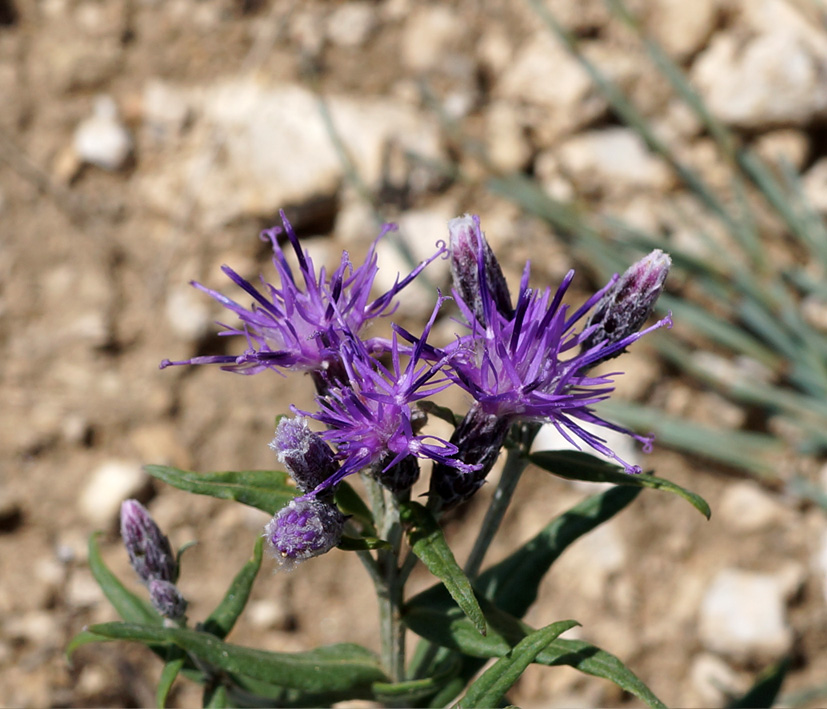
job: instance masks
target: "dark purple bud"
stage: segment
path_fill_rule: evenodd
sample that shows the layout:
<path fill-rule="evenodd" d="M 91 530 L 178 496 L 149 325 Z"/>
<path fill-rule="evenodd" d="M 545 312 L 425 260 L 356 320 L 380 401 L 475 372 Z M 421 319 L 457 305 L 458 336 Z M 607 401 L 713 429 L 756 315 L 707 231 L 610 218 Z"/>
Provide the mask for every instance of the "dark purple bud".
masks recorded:
<path fill-rule="evenodd" d="M 168 539 L 161 531 L 148 512 L 138 501 L 131 499 L 122 503 L 120 517 L 122 539 L 129 555 L 131 565 L 145 585 L 157 580 L 173 583 L 177 580 L 177 563 Z"/>
<path fill-rule="evenodd" d="M 637 333 L 650 315 L 656 301 L 662 291 L 664 282 L 671 266 L 671 258 L 660 250 L 655 250 L 629 268 L 599 300 L 587 322 L 585 328 L 594 327 L 593 331 L 582 341 L 582 351 L 588 350 L 600 344 L 611 345 Z M 615 357 L 622 353 L 622 349 L 613 353 L 607 359 Z"/>
<path fill-rule="evenodd" d="M 278 459 L 284 466 L 303 493 L 309 493 L 336 472 L 339 466 L 335 459 L 333 451 L 320 435 L 310 430 L 304 417 L 282 418 L 277 427 L 275 437 L 269 446 L 277 453 Z"/>
<path fill-rule="evenodd" d="M 487 476 L 497 459 L 510 425 L 510 420 L 505 417 L 485 414 L 478 406 L 474 406 L 455 430 L 450 442 L 456 446 L 458 451 L 455 457 L 469 465 L 480 465 L 479 469 L 467 472 L 439 463 L 435 464 L 431 478 L 429 495 L 439 497 L 442 509 L 449 509 L 471 498 L 484 483 Z"/>
<path fill-rule="evenodd" d="M 173 620 L 179 620 L 183 618 L 188 604 L 186 600 L 174 584 L 164 580 L 154 579 L 149 582 L 150 601 L 157 612 L 164 617 Z"/>
<path fill-rule="evenodd" d="M 398 494 L 410 489 L 418 479 L 420 474 L 420 468 L 418 460 L 415 456 L 409 455 L 387 470 L 384 470 L 384 465 L 380 464 L 376 466 L 374 477 L 384 487 L 394 493 Z M 384 457 L 385 465 L 391 460 L 392 456 L 389 454 Z"/>
<path fill-rule="evenodd" d="M 500 314 L 509 319 L 513 317 L 514 312 L 507 284 L 498 261 L 483 234 L 478 216 L 466 215 L 450 220 L 448 224 L 450 239 L 451 271 L 454 288 L 481 324 L 485 325 L 485 319 L 480 282 L 480 275 L 484 278 L 490 297 Z"/>
<path fill-rule="evenodd" d="M 338 544 L 342 536 L 345 521 L 344 517 L 335 505 L 312 497 L 293 499 L 286 507 L 282 508 L 266 526 L 264 535 L 271 552 L 283 569 L 291 570 L 300 562 L 327 552 Z"/>

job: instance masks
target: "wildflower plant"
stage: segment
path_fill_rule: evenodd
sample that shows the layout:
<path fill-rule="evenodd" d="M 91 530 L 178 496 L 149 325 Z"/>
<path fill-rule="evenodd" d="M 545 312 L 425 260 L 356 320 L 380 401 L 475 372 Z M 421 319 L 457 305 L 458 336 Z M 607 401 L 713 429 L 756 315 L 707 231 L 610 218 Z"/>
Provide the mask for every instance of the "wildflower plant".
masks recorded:
<path fill-rule="evenodd" d="M 364 264 L 354 267 L 346 253 L 335 272 L 317 271 L 283 214 L 283 227 L 263 232 L 272 247 L 280 284 L 256 287 L 225 266 L 224 272 L 254 300 L 250 308 L 195 283 L 240 319 L 223 332 L 243 336 L 247 345 L 241 355 L 201 356 L 160 366 L 216 364 L 231 372 L 260 375 L 310 372 L 317 396 L 314 411 L 293 410 L 279 419 L 271 446 L 282 470 L 198 474 L 164 466 L 148 465 L 148 473 L 181 489 L 253 506 L 272 515 L 248 562 L 237 574 L 219 605 L 206 619 L 191 625 L 185 614 L 187 602 L 177 587 L 178 563 L 166 538 L 139 502 L 127 501 L 122 510 L 122 536 L 133 568 L 147 588 L 149 600 L 127 589 L 103 564 L 94 535 L 89 544 L 92 572 L 124 621 L 94 625 L 76 636 L 68 651 L 92 641 L 127 640 L 143 643 L 165 662 L 156 699 L 161 706 L 179 674 L 204 684 L 204 706 L 294 705 L 323 706 L 345 699 L 371 699 L 389 706 L 445 706 L 459 699 L 458 706 L 498 706 L 529 664 L 566 665 L 612 681 L 650 706 L 663 704 L 618 658 L 586 642 L 560 637 L 578 622 L 566 619 L 535 630 L 521 620 L 536 598 L 538 586 L 564 548 L 629 505 L 645 486 L 678 493 L 708 517 L 709 509 L 700 497 L 621 459 L 596 430 L 621 431 L 648 448 L 652 441 L 600 417 L 593 406 L 609 398 L 619 373 L 594 368 L 616 358 L 653 329 L 671 325 L 669 316 L 645 326 L 669 270 L 670 257 L 656 250 L 575 308 L 565 302 L 573 271 L 558 288 L 531 289 L 527 263 L 514 300 L 477 217 L 461 216 L 448 224 L 449 241 L 382 296 L 371 298 L 377 263 L 374 243 Z M 267 549 L 280 571 L 303 573 L 302 563 L 335 550 L 357 553 L 376 588 L 380 611 L 381 655 L 347 642 L 298 653 L 263 652 L 225 641 L 245 606 Z M 493 566 L 483 568 L 486 552 L 500 525 L 518 481 L 528 464 L 567 478 L 615 484 L 548 522 L 536 537 Z M 415 334 L 393 322 L 390 338 L 366 337 L 366 325 L 375 318 L 392 315 L 403 290 L 431 260 L 451 258 L 452 297 L 437 293 L 435 308 L 422 331 Z M 501 475 L 469 558 L 459 566 L 439 523 L 446 510 L 465 503 L 480 489 L 504 449 L 506 453 Z M 533 438 L 542 424 L 552 425 L 577 451 L 532 451 Z M 430 341 L 436 319 L 451 307 L 459 327 L 447 345 Z M 420 561 L 437 579 L 432 587 L 414 596 L 406 595 L 406 580 Z M 470 402 L 467 412 L 455 413 L 435 403 L 432 396 L 449 388 L 460 388 Z M 427 432 L 427 417 L 441 417 L 454 428 L 448 441 Z M 295 277 L 277 240 L 282 232 L 298 257 L 300 278 Z M 431 477 L 422 503 L 412 499 L 411 488 L 426 471 Z M 422 638 L 410 657 L 404 644 L 407 629 Z M 354 474 L 362 477 L 366 500 L 349 483 Z"/>

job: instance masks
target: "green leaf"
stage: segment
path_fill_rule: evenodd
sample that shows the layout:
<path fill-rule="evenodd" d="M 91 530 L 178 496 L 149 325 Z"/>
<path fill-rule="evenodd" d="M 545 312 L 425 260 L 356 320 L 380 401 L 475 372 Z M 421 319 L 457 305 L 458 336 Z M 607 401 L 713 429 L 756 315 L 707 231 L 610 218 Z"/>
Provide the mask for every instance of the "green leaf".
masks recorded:
<path fill-rule="evenodd" d="M 74 636 L 68 644 L 65 652 L 68 661 L 71 662 L 72 656 L 76 650 L 84 645 L 96 642 L 103 642 L 109 639 L 84 629 Z"/>
<path fill-rule="evenodd" d="M 355 518 L 362 526 L 362 530 L 365 535 L 372 536 L 376 536 L 376 530 L 373 515 L 370 509 L 347 481 L 342 481 L 336 486 L 335 497 L 335 501 L 340 510 L 346 515 Z"/>
<path fill-rule="evenodd" d="M 709 519 L 712 514 L 707 502 L 700 496 L 670 481 L 646 474 L 629 474 L 621 471 L 619 467 L 596 458 L 592 455 L 576 451 L 544 451 L 533 453 L 529 457 L 533 464 L 556 475 L 570 479 L 645 487 L 672 492 L 685 499 Z"/>
<path fill-rule="evenodd" d="M 260 569 L 262 561 L 263 538 L 260 537 L 255 544 L 253 556 L 242 568 L 233 581 L 223 599 L 203 624 L 203 630 L 223 640 L 232 629 L 247 603 L 255 580 Z"/>
<path fill-rule="evenodd" d="M 212 683 L 205 686 L 202 699 L 202 705 L 204 708 L 217 709 L 224 709 L 230 706 L 227 695 L 227 690 L 226 686 L 220 683 Z"/>
<path fill-rule="evenodd" d="M 267 652 L 225 643 L 209 633 L 177 628 L 163 628 L 127 623 L 107 623 L 90 627 L 91 632 L 113 640 L 127 640 L 145 643 L 172 643 L 201 660 L 227 672 L 241 675 L 279 686 L 311 692 L 347 691 L 387 679 L 375 655 L 363 647 L 353 644 L 341 644 L 322 647 L 311 651 L 296 653 Z"/>
<path fill-rule="evenodd" d="M 768 709 L 773 706 L 778 695 L 790 665 L 790 658 L 786 657 L 777 663 L 771 666 L 761 674 L 755 684 L 740 698 L 728 704 L 728 709 L 755 709 L 764 708 Z"/>
<path fill-rule="evenodd" d="M 159 708 L 163 709 L 166 705 L 168 695 L 176 678 L 186 662 L 186 655 L 180 648 L 172 647 L 169 652 L 161 674 L 156 692 L 156 703 Z"/>
<path fill-rule="evenodd" d="M 400 506 L 400 517 L 407 530 L 409 540 L 413 552 L 437 578 L 441 580 L 452 597 L 472 622 L 478 633 L 485 635 L 487 631 L 485 618 L 476 599 L 471 583 L 458 564 L 445 539 L 442 531 L 432 514 L 421 504 L 409 501 Z"/>
<path fill-rule="evenodd" d="M 640 487 L 618 486 L 588 498 L 556 518 L 535 536 L 506 558 L 484 572 L 475 584 L 478 591 L 493 602 L 498 608 L 521 618 L 536 599 L 538 587 L 552 565 L 564 550 L 579 538 L 614 516 L 634 500 L 641 491 Z"/>
<path fill-rule="evenodd" d="M 554 623 L 530 634 L 520 641 L 508 655 L 500 659 L 477 679 L 469 688 L 462 700 L 455 706 L 459 709 L 471 707 L 499 707 L 502 698 L 528 667 L 547 646 L 561 634 L 579 624 L 575 621 L 569 620 Z"/>
<path fill-rule="evenodd" d="M 435 587 L 411 599 L 403 610 L 403 620 L 408 627 L 427 640 L 475 658 L 503 657 L 533 629 L 513 616 L 498 609 L 483 598 L 480 603 L 488 623 L 488 635 L 483 637 L 476 633 L 473 626 L 442 587 Z M 636 696 L 650 706 L 660 709 L 665 706 L 618 658 L 588 643 L 557 638 L 536 657 L 535 663 L 546 665 L 569 665 L 587 674 L 607 679 Z"/>
<path fill-rule="evenodd" d="M 423 700 L 432 696 L 443 687 L 449 678 L 445 675 L 441 676 L 405 681 L 393 684 L 389 683 L 373 683 L 373 695 L 376 700 L 384 704 L 395 706 L 413 706 Z"/>
<path fill-rule="evenodd" d="M 344 535 L 337 546 L 337 548 L 347 551 L 368 551 L 376 549 L 391 549 L 392 547 L 390 543 L 384 540 L 374 537 L 357 538 Z"/>
<path fill-rule="evenodd" d="M 233 500 L 256 508 L 273 515 L 299 494 L 287 473 L 279 471 L 237 471 L 206 473 L 196 473 L 167 466 L 147 465 L 145 469 L 147 473 L 181 490 L 226 500 Z"/>
<path fill-rule="evenodd" d="M 103 561 L 97 541 L 99 533 L 95 533 L 90 536 L 88 547 L 88 553 L 90 570 L 109 601 L 124 620 L 130 622 L 154 625 L 161 625 L 163 620 L 147 600 L 142 599 L 127 589 L 121 582 L 108 568 Z"/>

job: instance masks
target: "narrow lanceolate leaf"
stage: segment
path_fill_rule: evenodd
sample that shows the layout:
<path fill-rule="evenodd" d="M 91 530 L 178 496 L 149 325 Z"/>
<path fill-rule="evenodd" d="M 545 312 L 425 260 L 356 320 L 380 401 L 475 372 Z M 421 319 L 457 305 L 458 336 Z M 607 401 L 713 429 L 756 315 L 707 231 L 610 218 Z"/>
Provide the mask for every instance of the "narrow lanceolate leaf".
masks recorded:
<path fill-rule="evenodd" d="M 229 673 L 243 675 L 278 686 L 310 692 L 345 692 L 361 687 L 368 687 L 374 682 L 387 680 L 377 657 L 367 649 L 354 644 L 341 644 L 322 647 L 308 652 L 292 653 L 267 652 L 225 643 L 209 633 L 176 628 L 163 628 L 127 623 L 108 623 L 90 627 L 91 632 L 112 640 L 127 640 L 145 643 L 172 643 L 204 662 Z"/>
<path fill-rule="evenodd" d="M 179 647 L 171 647 L 169 653 L 161 674 L 156 692 L 156 703 L 159 708 L 163 709 L 166 705 L 168 696 L 174 682 L 184 665 L 186 658 L 185 654 Z"/>
<path fill-rule="evenodd" d="M 529 456 L 532 463 L 556 475 L 570 479 L 652 488 L 672 492 L 685 499 L 709 519 L 711 515 L 708 503 L 700 496 L 668 480 L 645 474 L 634 475 L 623 472 L 619 467 L 582 452 L 564 450 L 562 451 L 543 451 L 534 453 Z"/>
<path fill-rule="evenodd" d="M 211 684 L 205 686 L 202 699 L 202 706 L 206 709 L 223 709 L 230 706 L 228 700 L 226 687 L 222 684 Z"/>
<path fill-rule="evenodd" d="M 416 403 L 417 408 L 429 415 L 440 419 L 450 424 L 456 428 L 462 421 L 463 417 L 454 413 L 450 408 L 439 405 L 431 401 L 425 400 Z"/>
<path fill-rule="evenodd" d="M 347 516 L 351 517 L 361 525 L 361 531 L 368 536 L 376 536 L 376 530 L 373 515 L 370 509 L 347 481 L 342 481 L 336 486 L 335 501 L 341 512 Z"/>
<path fill-rule="evenodd" d="M 614 516 L 634 500 L 641 491 L 639 487 L 617 486 L 583 501 L 556 518 L 535 536 L 506 558 L 484 572 L 475 584 L 478 591 L 494 602 L 497 607 L 519 618 L 523 617 L 536 599 L 538 588 L 551 566 L 565 549 L 582 536 Z"/>
<path fill-rule="evenodd" d="M 488 622 L 488 635 L 483 637 L 476 633 L 472 625 L 443 588 L 435 586 L 410 600 L 404 608 L 403 620 L 408 627 L 427 640 L 475 658 L 505 657 L 533 629 L 513 616 L 498 609 L 482 598 L 481 604 Z M 644 683 L 616 657 L 588 643 L 557 638 L 536 656 L 535 663 L 545 665 L 569 665 L 582 672 L 609 680 L 639 698 L 649 706 L 660 709 L 665 707 Z"/>
<path fill-rule="evenodd" d="M 226 500 L 233 500 L 262 510 L 272 515 L 282 508 L 299 494 L 298 488 L 291 484 L 289 474 L 279 471 L 237 471 L 206 473 L 196 473 L 167 466 L 147 465 L 145 469 L 147 473 L 181 490 Z"/>
<path fill-rule="evenodd" d="M 546 647 L 562 633 L 579 624 L 575 621 L 569 620 L 554 623 L 528 635 L 522 640 L 504 657 L 500 659 L 480 676 L 469 688 L 462 700 L 456 704 L 457 709 L 499 707 L 502 698 L 528 667 Z"/>
<path fill-rule="evenodd" d="M 96 533 L 90 536 L 88 547 L 89 565 L 91 571 L 107 598 L 122 618 L 127 622 L 161 625 L 163 621 L 161 617 L 152 607 L 148 600 L 144 600 L 127 589 L 105 564 L 100 553 Z"/>
<path fill-rule="evenodd" d="M 253 557 L 247 562 L 234 579 L 223 599 L 203 624 L 203 630 L 223 639 L 229 634 L 246 605 L 254 582 L 262 564 L 262 556 L 263 538 L 258 538 L 254 548 Z"/>
<path fill-rule="evenodd" d="M 440 579 L 451 596 L 473 624 L 478 633 L 485 635 L 487 631 L 486 621 L 469 580 L 458 564 L 444 537 L 441 529 L 431 513 L 421 504 L 414 502 L 408 502 L 401 506 L 401 520 L 407 529 L 409 541 L 413 552 L 436 577 Z"/>

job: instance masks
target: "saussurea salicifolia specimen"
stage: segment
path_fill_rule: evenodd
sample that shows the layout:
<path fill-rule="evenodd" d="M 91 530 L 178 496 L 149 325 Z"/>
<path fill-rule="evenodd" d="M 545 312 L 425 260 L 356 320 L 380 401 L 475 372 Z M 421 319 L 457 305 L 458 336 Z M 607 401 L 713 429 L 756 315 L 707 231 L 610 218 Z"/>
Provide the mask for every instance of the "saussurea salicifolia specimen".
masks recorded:
<path fill-rule="evenodd" d="M 242 353 L 163 362 L 160 366 L 214 364 L 234 373 L 259 375 L 310 373 L 317 406 L 279 417 L 271 447 L 282 470 L 198 474 L 163 466 L 146 466 L 149 473 L 183 490 L 242 502 L 272 514 L 249 562 L 240 571 L 211 616 L 191 627 L 184 613 L 187 602 L 176 585 L 179 565 L 167 540 L 140 504 L 128 500 L 122 509 L 122 534 L 132 565 L 148 589 L 150 602 L 126 589 L 103 564 L 94 536 L 89 544 L 92 570 L 125 622 L 96 625 L 77 636 L 70 649 L 94 640 L 126 639 L 144 643 L 165 661 L 157 699 L 162 704 L 179 673 L 203 683 L 205 705 L 327 705 L 349 697 L 371 699 L 393 706 L 443 706 L 463 695 L 461 706 L 497 706 L 529 663 L 571 665 L 586 673 L 610 679 L 651 706 L 663 705 L 619 659 L 585 642 L 558 637 L 577 622 L 566 619 L 535 631 L 520 620 L 536 597 L 539 583 L 566 545 L 623 509 L 645 486 L 675 491 L 708 516 L 707 504 L 693 493 L 647 473 L 612 450 L 600 431 L 622 432 L 649 449 L 651 439 L 613 424 L 599 415 L 599 404 L 611 396 L 618 372 L 605 365 L 650 331 L 672 324 L 669 317 L 645 326 L 670 268 L 669 256 L 655 250 L 575 308 L 564 302 L 575 272 L 568 272 L 559 288 L 530 288 L 528 262 L 514 298 L 476 217 L 466 215 L 448 222 L 449 243 L 439 242 L 433 255 L 378 298 L 371 293 L 378 268 L 375 241 L 362 265 L 354 266 L 346 252 L 332 274 L 316 268 L 283 214 L 283 225 L 261 234 L 272 246 L 278 283 L 253 284 L 225 265 L 224 273 L 253 300 L 249 308 L 195 282 L 239 319 L 221 334 L 243 336 L 247 346 Z M 298 653 L 263 652 L 224 641 L 244 607 L 266 548 L 284 571 L 335 549 L 357 552 L 376 588 L 380 612 L 381 656 L 349 642 Z M 483 561 L 522 473 L 529 463 L 563 477 L 617 484 L 558 517 L 506 559 L 482 571 Z M 434 292 L 435 307 L 422 331 L 416 334 L 391 321 L 387 338 L 366 335 L 371 321 L 392 316 L 407 286 L 436 258 L 450 258 L 453 297 Z M 446 541 L 439 524 L 444 512 L 469 500 L 484 483 L 504 448 L 505 461 L 471 554 L 461 568 Z M 553 426 L 574 451 L 531 451 L 534 438 L 541 425 Z M 433 587 L 410 598 L 404 584 L 419 560 L 439 579 Z M 435 321 L 452 308 L 459 330 L 448 344 L 431 341 Z M 457 386 L 471 405 L 459 415 L 434 402 L 432 396 Z M 454 427 L 448 441 L 428 431 L 428 416 L 439 416 Z M 431 473 L 422 504 L 411 497 L 425 461 Z M 405 652 L 406 629 L 422 637 L 411 658 Z M 298 269 L 290 265 L 281 243 L 292 249 Z M 365 500 L 349 482 L 360 475 Z M 487 658 L 501 658 L 477 678 Z"/>

